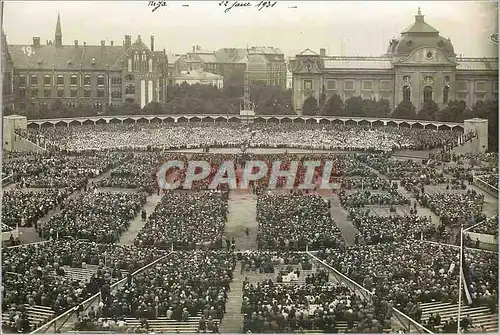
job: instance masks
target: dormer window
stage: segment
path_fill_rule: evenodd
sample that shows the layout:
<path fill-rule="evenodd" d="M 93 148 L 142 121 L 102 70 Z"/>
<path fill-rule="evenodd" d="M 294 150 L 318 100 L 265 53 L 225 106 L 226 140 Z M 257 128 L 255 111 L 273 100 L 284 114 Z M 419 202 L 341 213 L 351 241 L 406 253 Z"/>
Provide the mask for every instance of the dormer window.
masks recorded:
<path fill-rule="evenodd" d="M 430 59 L 433 57 L 433 53 L 429 51 L 426 56 L 429 60 Z"/>
<path fill-rule="evenodd" d="M 442 41 L 439 41 L 437 45 L 438 47 L 443 48 L 445 45 L 446 44 Z"/>

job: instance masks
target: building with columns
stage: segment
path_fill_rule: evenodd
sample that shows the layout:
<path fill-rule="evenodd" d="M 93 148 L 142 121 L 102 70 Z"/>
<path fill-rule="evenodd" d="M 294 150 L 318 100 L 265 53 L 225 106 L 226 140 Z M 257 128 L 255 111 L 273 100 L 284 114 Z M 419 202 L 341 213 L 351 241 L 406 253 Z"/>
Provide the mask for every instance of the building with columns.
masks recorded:
<path fill-rule="evenodd" d="M 290 61 L 290 67 L 293 74 L 292 88 L 293 92 L 293 102 L 295 110 L 300 111 L 306 98 L 312 94 L 318 101 L 323 92 L 327 98 L 337 93 L 344 100 L 354 96 L 370 99 L 387 99 L 392 109 L 404 100 L 411 101 L 418 111 L 422 108 L 424 101 L 433 100 L 442 108 L 451 100 L 465 100 L 468 106 L 472 106 L 479 100 L 498 99 L 498 58 L 470 58 L 457 56 L 450 39 L 440 36 L 439 32 L 425 21 L 419 8 L 414 23 L 401 33 L 400 38 L 390 40 L 386 55 L 378 57 L 343 57 L 327 56 L 324 48 L 318 53 L 307 49 Z"/>
<path fill-rule="evenodd" d="M 122 44 L 116 44 L 102 40 L 100 45 L 88 45 L 85 41 L 81 44 L 76 39 L 72 45 L 64 44 L 60 17 L 58 16 L 53 41 L 42 44 L 39 37 L 33 37 L 32 43 L 23 45 L 8 45 L 13 64 L 14 72 L 13 84 L 14 94 L 14 106 L 17 111 L 51 105 L 54 101 L 59 100 L 70 108 L 80 105 L 91 105 L 100 115 L 109 105 L 118 106 L 126 101 L 136 103 L 143 107 L 148 103 L 154 101 L 164 103 L 166 99 L 168 61 L 165 50 L 156 52 L 152 35 L 149 48 L 139 36 L 133 43 L 131 36 L 126 35 Z"/>

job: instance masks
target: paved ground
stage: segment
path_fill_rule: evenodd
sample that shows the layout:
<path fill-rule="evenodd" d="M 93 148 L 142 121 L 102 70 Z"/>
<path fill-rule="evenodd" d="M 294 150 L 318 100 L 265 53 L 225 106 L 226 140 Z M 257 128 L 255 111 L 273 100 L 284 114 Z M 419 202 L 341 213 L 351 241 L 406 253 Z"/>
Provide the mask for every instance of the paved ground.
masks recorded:
<path fill-rule="evenodd" d="M 235 238 L 236 250 L 257 250 L 257 244 L 256 240 L 257 234 L 257 229 L 258 225 L 256 219 L 256 196 L 250 193 L 243 193 L 231 192 L 228 203 L 229 210 L 228 219 L 225 228 L 225 235 L 230 239 Z M 246 228 L 250 229 L 248 238 L 245 233 Z"/>
<path fill-rule="evenodd" d="M 142 221 L 141 214 L 141 210 L 131 222 L 128 230 L 121 235 L 119 243 L 121 245 L 134 245 L 134 240 L 138 233 L 144 226 L 146 223 L 146 221 Z M 147 197 L 146 205 L 144 205 L 142 209 L 146 211 L 147 217 L 153 212 L 157 205 L 160 201 L 162 197 L 155 194 Z"/>

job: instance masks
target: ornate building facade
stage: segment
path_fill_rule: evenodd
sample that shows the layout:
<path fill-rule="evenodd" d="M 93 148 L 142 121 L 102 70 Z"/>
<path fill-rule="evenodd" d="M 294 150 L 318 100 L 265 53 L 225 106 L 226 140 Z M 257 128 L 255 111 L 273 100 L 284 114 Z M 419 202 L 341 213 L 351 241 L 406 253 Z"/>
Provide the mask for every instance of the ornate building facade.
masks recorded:
<path fill-rule="evenodd" d="M 168 61 L 165 51 L 155 51 L 153 35 L 149 49 L 139 35 L 134 43 L 130 35 L 126 35 L 122 45 L 115 45 L 112 40 L 107 46 L 104 40 L 99 45 L 88 45 L 85 41 L 82 46 L 76 39 L 73 45 L 64 45 L 60 17 L 58 16 L 54 39 L 42 45 L 39 37 L 33 37 L 32 45 L 8 45 L 12 59 L 14 70 L 13 84 L 15 109 L 22 111 L 32 107 L 50 106 L 54 101 L 59 100 L 70 108 L 80 105 L 91 105 L 99 113 L 104 112 L 108 105 L 120 106 L 125 101 L 139 104 L 142 108 L 151 101 L 166 102 L 167 72 Z"/>
<path fill-rule="evenodd" d="M 1 56 L 2 86 L 2 104 L 4 115 L 14 110 L 14 90 L 13 81 L 14 71 L 12 59 L 10 54 L 8 48 L 6 37 L 3 31 L 1 33 Z"/>
<path fill-rule="evenodd" d="M 380 57 L 329 57 L 323 48 L 319 54 L 307 49 L 290 61 L 293 78 L 292 86 L 294 109 L 300 111 L 306 98 L 312 94 L 318 101 L 323 92 L 327 98 L 337 93 L 344 100 L 354 96 L 360 96 L 367 99 L 388 99 L 392 109 L 404 100 L 411 101 L 418 111 L 422 108 L 424 101 L 433 100 L 442 108 L 450 100 L 464 100 L 470 107 L 479 100 L 498 99 L 498 58 L 469 58 L 457 57 L 451 41 L 440 36 L 438 31 L 427 23 L 419 9 L 413 24 L 401 33 L 401 38 L 391 40 L 386 54 Z"/>

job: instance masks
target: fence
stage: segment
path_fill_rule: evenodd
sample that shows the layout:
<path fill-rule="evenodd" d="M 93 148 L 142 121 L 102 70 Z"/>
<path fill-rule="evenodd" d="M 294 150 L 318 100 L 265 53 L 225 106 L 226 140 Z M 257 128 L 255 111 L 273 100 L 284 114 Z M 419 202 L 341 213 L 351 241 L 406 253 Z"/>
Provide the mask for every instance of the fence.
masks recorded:
<path fill-rule="evenodd" d="M 498 198 L 498 188 L 495 187 L 484 180 L 480 177 L 474 176 L 473 179 L 473 183 L 482 190 L 495 197 L 496 198 Z"/>
<path fill-rule="evenodd" d="M 2 178 L 2 186 L 6 186 L 12 183 L 13 181 L 13 173 L 10 174 L 10 175 L 4 178 Z"/>
<path fill-rule="evenodd" d="M 101 297 L 100 292 L 94 295 L 78 305 L 68 310 L 40 327 L 29 334 L 45 333 L 49 331 L 51 333 L 55 333 L 59 332 L 64 325 L 73 317 L 74 317 L 77 311 L 86 312 L 91 306 L 98 305 L 100 302 Z M 139 269 L 132 273 L 132 277 L 133 277 L 151 267 L 157 263 L 169 257 L 173 252 L 173 250 L 166 255 L 161 257 Z M 124 284 L 127 280 L 127 278 L 124 278 L 111 285 L 111 292 L 115 291 Z M 52 327 L 52 331 L 48 330 Z M 80 305 L 82 307 L 80 310 Z"/>
<path fill-rule="evenodd" d="M 307 253 L 312 259 L 316 263 L 329 270 L 331 275 L 333 275 L 338 282 L 341 282 L 349 287 L 354 293 L 359 295 L 368 300 L 372 300 L 373 293 L 369 291 L 365 288 L 360 285 L 337 270 L 324 262 L 308 251 Z M 423 333 L 434 334 L 432 332 L 419 323 L 397 309 L 393 307 L 393 315 L 398 321 L 405 329 L 406 333 Z"/>

